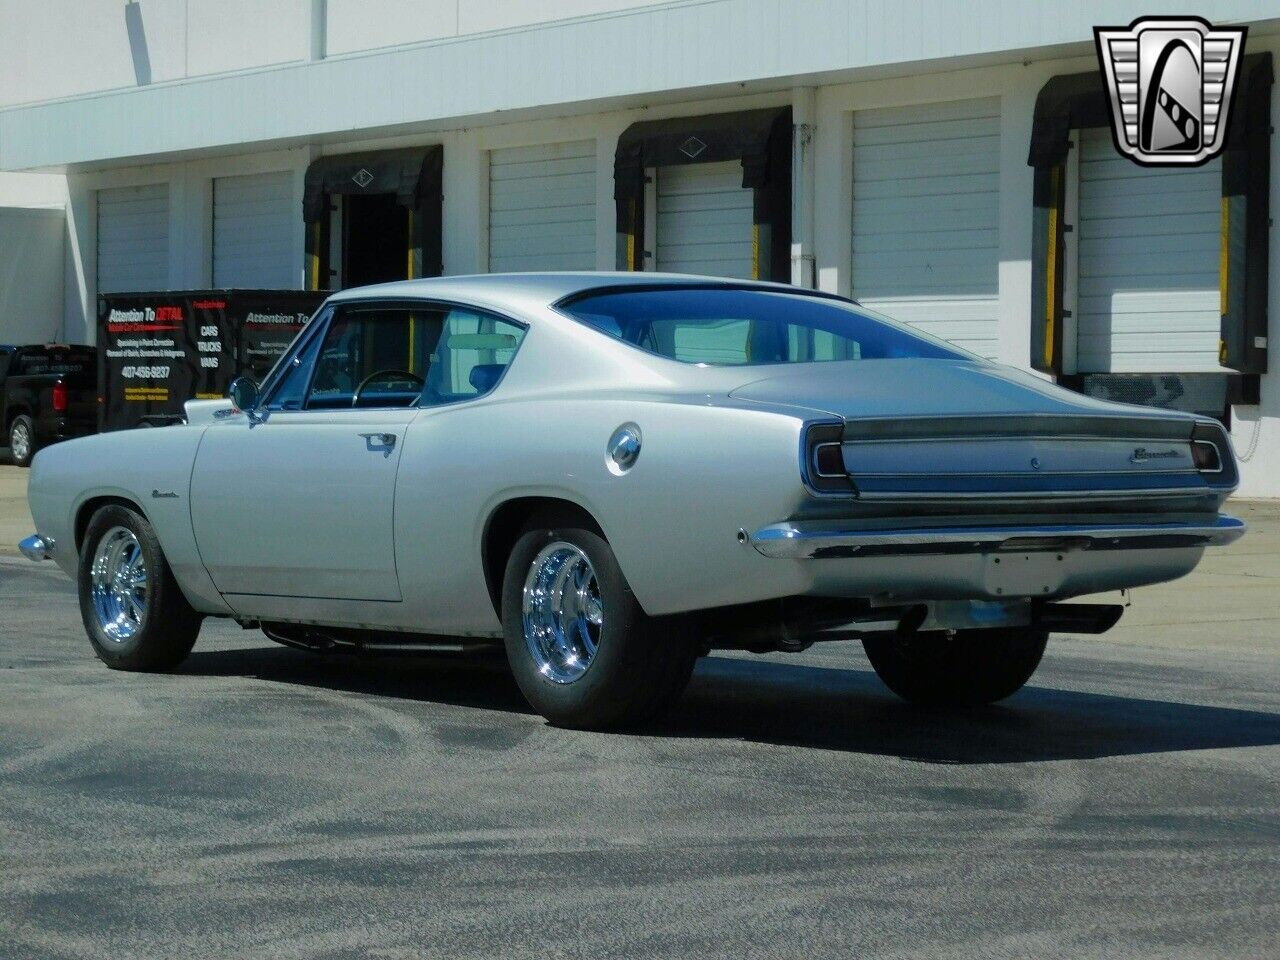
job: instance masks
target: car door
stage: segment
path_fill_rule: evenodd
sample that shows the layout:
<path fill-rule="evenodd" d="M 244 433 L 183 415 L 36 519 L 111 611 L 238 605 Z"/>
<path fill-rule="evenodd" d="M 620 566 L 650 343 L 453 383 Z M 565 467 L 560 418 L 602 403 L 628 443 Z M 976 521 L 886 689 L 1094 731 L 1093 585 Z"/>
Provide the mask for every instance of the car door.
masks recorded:
<path fill-rule="evenodd" d="M 393 601 L 401 599 L 395 561 L 393 511 L 396 476 L 408 426 L 414 417 L 434 333 L 438 337 L 438 314 L 401 305 L 358 303 L 340 306 L 319 332 L 304 344 L 269 388 L 257 416 L 229 418 L 208 428 L 196 457 L 191 483 L 191 516 L 203 562 L 218 589 L 235 605 L 234 595 Z"/>

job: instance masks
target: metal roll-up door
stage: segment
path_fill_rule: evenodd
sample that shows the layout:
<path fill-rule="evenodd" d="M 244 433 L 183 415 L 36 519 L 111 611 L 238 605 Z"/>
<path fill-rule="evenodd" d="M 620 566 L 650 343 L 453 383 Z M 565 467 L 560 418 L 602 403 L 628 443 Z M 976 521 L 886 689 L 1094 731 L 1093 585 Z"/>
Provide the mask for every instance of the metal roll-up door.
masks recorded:
<path fill-rule="evenodd" d="M 167 183 L 142 186 L 105 189 L 97 191 L 97 289 L 99 293 L 164 290 L 169 288 L 169 193 Z"/>
<path fill-rule="evenodd" d="M 489 271 L 593 270 L 596 266 L 596 146 L 593 140 L 494 150 L 490 155 Z"/>
<path fill-rule="evenodd" d="M 1219 282 L 1221 211 L 1221 159 L 1216 159 L 1200 167 L 1144 168 L 1117 154 L 1108 128 L 1082 130 L 1079 163 L 1077 334 L 1077 369 L 1081 372 L 1221 372 L 1217 359 L 1221 325 Z"/>
<path fill-rule="evenodd" d="M 656 170 L 656 236 L 655 267 L 657 271 L 746 279 L 753 278 L 753 190 L 742 187 L 743 169 L 739 160 L 713 163 L 664 166 Z"/>
<path fill-rule="evenodd" d="M 220 288 L 289 289 L 300 287 L 302 252 L 294 238 L 294 223 L 297 217 L 293 189 L 293 175 L 289 170 L 270 173 L 221 177 L 213 180 L 213 285 Z"/>
<path fill-rule="evenodd" d="M 994 357 L 998 351 L 999 181 L 1000 144 L 998 99 L 985 99 L 860 111 L 854 114 L 853 164 L 852 295 L 862 303 L 983 356 Z"/>

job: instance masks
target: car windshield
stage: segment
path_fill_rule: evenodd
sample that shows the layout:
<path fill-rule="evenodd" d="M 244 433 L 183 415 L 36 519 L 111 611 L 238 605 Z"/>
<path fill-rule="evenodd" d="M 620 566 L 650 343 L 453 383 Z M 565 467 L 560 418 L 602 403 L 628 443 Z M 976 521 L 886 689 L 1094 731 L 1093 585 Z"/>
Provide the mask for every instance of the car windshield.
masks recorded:
<path fill-rule="evenodd" d="M 593 328 L 657 355 L 688 363 L 711 365 L 749 365 L 894 358 L 976 359 L 970 354 L 845 301 L 801 294 L 750 288 L 681 286 L 660 288 L 645 287 L 584 294 L 561 304 L 562 311 Z"/>

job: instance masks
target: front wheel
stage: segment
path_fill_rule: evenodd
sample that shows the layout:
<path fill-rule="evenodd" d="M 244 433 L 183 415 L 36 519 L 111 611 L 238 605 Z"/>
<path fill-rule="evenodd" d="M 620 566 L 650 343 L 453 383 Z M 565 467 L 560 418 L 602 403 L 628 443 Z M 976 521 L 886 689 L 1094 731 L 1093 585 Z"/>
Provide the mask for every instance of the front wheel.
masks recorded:
<path fill-rule="evenodd" d="M 1026 628 L 994 629 L 959 631 L 953 635 L 931 632 L 902 637 L 895 635 L 869 637 L 863 640 L 867 656 L 879 677 L 896 695 L 914 703 L 945 706 L 973 706 L 991 703 L 1012 695 L 1029 680 L 1041 660 L 1048 638 L 1047 632 Z"/>
<path fill-rule="evenodd" d="M 202 619 L 182 595 L 149 522 L 137 512 L 120 504 L 100 508 L 88 523 L 80 556 L 78 582 L 80 607 L 86 631 L 97 656 L 111 668 L 132 671 L 160 671 L 175 667 L 191 653 Z"/>
<path fill-rule="evenodd" d="M 21 467 L 28 467 L 38 448 L 34 426 L 31 417 L 25 414 L 20 414 L 14 418 L 10 426 L 8 441 L 12 464 Z"/>
<path fill-rule="evenodd" d="M 550 721 L 562 726 L 598 729 L 636 724 L 661 712 L 678 698 L 689 681 L 698 652 L 687 622 L 678 618 L 651 618 L 644 613 L 631 590 L 607 541 L 588 520 L 566 512 L 535 516 L 518 538 L 508 560 L 503 583 L 502 616 L 507 655 L 515 678 L 530 705 Z"/>

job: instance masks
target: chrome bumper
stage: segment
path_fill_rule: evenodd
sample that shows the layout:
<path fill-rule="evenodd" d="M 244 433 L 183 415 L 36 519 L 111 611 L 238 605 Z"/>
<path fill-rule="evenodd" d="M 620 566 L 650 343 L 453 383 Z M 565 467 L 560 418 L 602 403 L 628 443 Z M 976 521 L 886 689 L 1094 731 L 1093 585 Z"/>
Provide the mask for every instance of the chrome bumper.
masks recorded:
<path fill-rule="evenodd" d="M 893 529 L 860 529 L 824 521 L 783 522 L 764 527 L 750 536 L 751 545 L 765 557 L 785 559 L 830 559 L 877 556 L 981 554 L 1003 551 L 1027 552 L 1081 550 L 1101 551 L 1199 548 L 1232 543 L 1243 535 L 1247 526 L 1240 520 L 1220 514 L 1214 522 L 1129 524 L 1071 524 Z"/>
<path fill-rule="evenodd" d="M 41 561 L 51 558 L 54 546 L 52 539 L 42 537 L 36 533 L 20 541 L 18 546 L 21 553 L 32 561 Z"/>

